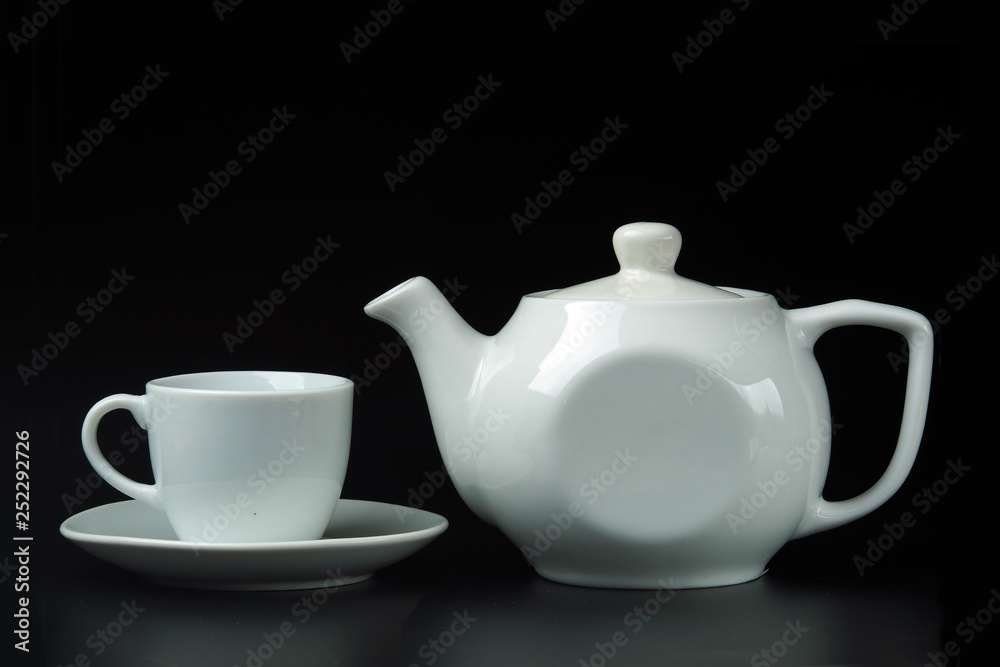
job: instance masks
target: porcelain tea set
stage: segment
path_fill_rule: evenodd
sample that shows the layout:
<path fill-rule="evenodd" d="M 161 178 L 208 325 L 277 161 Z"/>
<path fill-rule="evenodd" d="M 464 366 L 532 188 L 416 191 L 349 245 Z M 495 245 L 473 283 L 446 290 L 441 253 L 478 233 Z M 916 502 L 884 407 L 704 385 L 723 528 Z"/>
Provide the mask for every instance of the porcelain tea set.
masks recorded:
<path fill-rule="evenodd" d="M 915 461 L 926 414 L 931 377 L 932 329 L 924 316 L 903 308 L 855 299 L 786 311 L 770 294 L 739 288 L 714 287 L 679 276 L 673 268 L 682 244 L 679 231 L 671 225 L 641 221 L 619 227 L 611 240 L 621 268 L 616 274 L 578 285 L 525 295 L 497 335 L 483 336 L 467 325 L 427 278 L 414 277 L 368 303 L 364 312 L 399 331 L 415 359 L 441 455 L 457 492 L 474 513 L 506 534 L 541 576 L 560 583 L 616 588 L 705 587 L 742 583 L 761 576 L 770 558 L 788 541 L 845 524 L 875 510 L 899 489 Z M 295 588 L 362 581 L 378 568 L 411 555 L 446 529 L 447 521 L 434 513 L 406 508 L 407 520 L 390 505 L 340 499 L 350 442 L 353 385 L 343 377 L 282 372 L 218 372 L 151 380 L 144 396 L 114 395 L 95 404 L 84 421 L 82 436 L 87 459 L 109 483 L 135 500 L 87 510 L 63 523 L 63 534 L 98 556 L 162 583 L 209 588 Z M 830 462 L 831 417 L 826 385 L 812 349 L 823 332 L 846 325 L 872 325 L 904 335 L 910 352 L 899 440 L 884 474 L 870 489 L 849 500 L 829 501 L 821 496 Z M 102 455 L 95 436 L 101 416 L 114 409 L 128 409 L 148 434 L 155 484 L 138 484 L 115 470 Z"/>

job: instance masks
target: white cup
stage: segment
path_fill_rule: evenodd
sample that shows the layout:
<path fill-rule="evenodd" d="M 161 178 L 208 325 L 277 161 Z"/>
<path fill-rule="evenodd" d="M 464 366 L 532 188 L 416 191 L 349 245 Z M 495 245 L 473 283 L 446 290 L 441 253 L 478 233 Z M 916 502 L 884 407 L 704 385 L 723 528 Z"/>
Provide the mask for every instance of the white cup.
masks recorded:
<path fill-rule="evenodd" d="M 116 394 L 100 400 L 88 412 L 82 427 L 83 449 L 92 466 L 105 480 L 124 494 L 164 511 L 179 540 L 200 543 L 244 543 L 318 539 L 323 535 L 341 494 L 349 456 L 354 386 L 347 378 L 311 373 L 258 371 L 222 371 L 173 376 L 150 381 L 143 396 Z M 128 409 L 141 427 L 147 429 L 154 484 L 143 484 L 127 478 L 110 465 L 101 452 L 97 439 L 97 425 L 105 414 L 116 409 Z"/>

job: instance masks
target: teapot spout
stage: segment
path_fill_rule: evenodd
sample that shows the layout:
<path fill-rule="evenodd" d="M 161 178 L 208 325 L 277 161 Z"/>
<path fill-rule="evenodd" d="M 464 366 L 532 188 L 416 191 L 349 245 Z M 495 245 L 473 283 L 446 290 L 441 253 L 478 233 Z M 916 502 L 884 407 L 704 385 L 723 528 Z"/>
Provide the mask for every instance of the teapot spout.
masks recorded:
<path fill-rule="evenodd" d="M 401 335 L 413 355 L 425 394 L 433 426 L 445 463 L 453 477 L 462 477 L 457 461 L 452 461 L 445 443 L 454 442 L 470 430 L 469 425 L 473 418 L 473 407 L 469 402 L 491 339 L 477 332 L 460 317 L 443 294 L 426 277 L 418 276 L 408 280 L 368 303 L 364 309 L 366 314 L 391 326 Z"/>

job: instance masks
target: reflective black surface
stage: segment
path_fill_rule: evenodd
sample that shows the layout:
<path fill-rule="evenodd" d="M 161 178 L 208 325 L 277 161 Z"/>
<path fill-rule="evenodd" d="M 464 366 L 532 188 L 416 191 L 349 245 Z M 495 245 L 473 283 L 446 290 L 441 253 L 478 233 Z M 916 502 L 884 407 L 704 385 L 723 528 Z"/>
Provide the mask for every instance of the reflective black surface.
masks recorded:
<path fill-rule="evenodd" d="M 770 573 L 748 584 L 712 589 L 641 591 L 592 589 L 551 583 L 529 572 L 485 572 L 473 578 L 400 566 L 357 585 L 307 591 L 225 593 L 178 590 L 152 585 L 93 564 L 76 570 L 49 601 L 51 659 L 69 665 L 79 653 L 99 664 L 168 665 L 254 665 L 261 664 L 410 665 L 604 664 L 613 658 L 616 665 L 682 664 L 709 665 L 782 664 L 918 664 L 938 648 L 943 615 L 935 597 L 934 581 L 916 578 L 878 583 L 780 576 Z M 421 569 L 446 564 L 424 558 Z M 128 623 L 117 639 L 115 621 Z"/>

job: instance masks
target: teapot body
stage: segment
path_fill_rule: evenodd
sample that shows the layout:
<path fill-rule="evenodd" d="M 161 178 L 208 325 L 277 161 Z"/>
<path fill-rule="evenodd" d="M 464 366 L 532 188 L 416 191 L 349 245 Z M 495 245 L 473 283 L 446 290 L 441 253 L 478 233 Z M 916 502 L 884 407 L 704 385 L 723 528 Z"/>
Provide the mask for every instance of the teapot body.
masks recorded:
<path fill-rule="evenodd" d="M 466 396 L 466 432 L 437 427 L 437 439 L 458 491 L 475 512 L 505 533 L 538 572 L 549 579 L 573 584 L 638 588 L 710 586 L 742 582 L 758 577 L 773 554 L 795 534 L 812 498 L 819 497 L 827 473 L 832 428 L 825 385 L 808 341 L 800 339 L 772 295 L 733 289 L 744 298 L 680 301 L 670 303 L 523 298 L 509 323 L 491 341 Z"/>
<path fill-rule="evenodd" d="M 430 281 L 418 275 L 367 304 L 366 313 L 393 326 L 405 337 L 419 371 L 438 445 L 457 491 L 473 511 L 502 530 L 541 576 L 565 583 L 609 587 L 645 588 L 717 586 L 744 582 L 761 575 L 769 559 L 789 540 L 836 527 L 874 511 L 898 490 L 911 470 L 921 439 L 929 398 L 933 346 L 931 325 L 923 315 L 904 308 L 854 299 L 785 311 L 770 294 L 712 286 L 680 277 L 673 269 L 682 243 L 678 229 L 663 223 L 639 222 L 618 227 L 612 240 L 621 269 L 615 275 L 522 298 L 510 321 L 494 336 L 483 336 L 464 323 Z M 812 349 L 826 330 L 849 325 L 881 326 L 904 336 L 910 353 L 899 438 L 883 474 L 868 490 L 851 499 L 830 501 L 823 498 L 833 429 L 825 383 Z"/>

